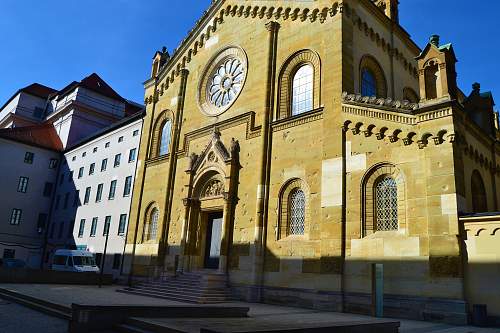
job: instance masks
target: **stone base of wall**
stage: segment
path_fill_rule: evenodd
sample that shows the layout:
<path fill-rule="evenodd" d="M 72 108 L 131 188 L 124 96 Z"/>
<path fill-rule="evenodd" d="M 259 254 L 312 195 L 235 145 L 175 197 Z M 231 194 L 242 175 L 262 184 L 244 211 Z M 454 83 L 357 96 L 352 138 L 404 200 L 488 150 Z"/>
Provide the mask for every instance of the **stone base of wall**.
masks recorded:
<path fill-rule="evenodd" d="M 384 295 L 384 316 L 394 318 L 421 320 L 460 325 L 468 324 L 467 303 L 462 300 L 430 298 L 412 296 Z M 342 293 L 302 289 L 271 287 L 261 287 L 231 284 L 232 293 L 235 298 L 250 302 L 256 302 L 259 298 L 264 303 L 316 309 L 318 310 L 338 312 L 342 311 Z M 371 315 L 371 295 L 363 293 L 345 293 L 345 312 L 366 315 Z"/>

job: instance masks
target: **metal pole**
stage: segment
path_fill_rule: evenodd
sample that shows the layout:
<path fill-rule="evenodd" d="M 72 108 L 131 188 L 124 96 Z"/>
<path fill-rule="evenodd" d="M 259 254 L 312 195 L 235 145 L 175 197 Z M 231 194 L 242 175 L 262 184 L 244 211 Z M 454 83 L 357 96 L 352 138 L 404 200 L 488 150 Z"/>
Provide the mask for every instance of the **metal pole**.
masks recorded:
<path fill-rule="evenodd" d="M 104 272 L 105 264 L 107 249 L 109 234 L 109 225 L 105 225 L 105 228 L 107 228 L 106 233 L 106 237 L 104 251 L 103 256 L 101 262 L 101 269 L 99 279 L 99 288 L 102 288 L 102 280 Z"/>

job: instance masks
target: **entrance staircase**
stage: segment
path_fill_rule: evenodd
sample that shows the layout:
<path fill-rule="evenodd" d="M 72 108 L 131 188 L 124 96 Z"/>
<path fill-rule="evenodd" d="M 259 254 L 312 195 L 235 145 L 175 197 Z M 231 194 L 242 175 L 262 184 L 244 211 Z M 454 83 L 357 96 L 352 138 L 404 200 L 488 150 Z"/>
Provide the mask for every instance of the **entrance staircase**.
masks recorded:
<path fill-rule="evenodd" d="M 191 272 L 169 277 L 154 281 L 141 282 L 133 286 L 118 290 L 120 292 L 144 296 L 166 299 L 176 301 L 203 304 L 211 304 L 228 302 L 232 300 L 230 291 L 228 284 L 226 275 L 209 272 Z"/>

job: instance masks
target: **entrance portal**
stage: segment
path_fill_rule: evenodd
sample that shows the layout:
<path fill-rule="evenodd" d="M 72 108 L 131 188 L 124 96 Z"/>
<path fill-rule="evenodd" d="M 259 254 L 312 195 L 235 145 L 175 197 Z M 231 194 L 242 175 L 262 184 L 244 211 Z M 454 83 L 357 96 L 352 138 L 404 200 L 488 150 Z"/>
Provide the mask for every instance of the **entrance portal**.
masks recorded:
<path fill-rule="evenodd" d="M 208 213 L 205 253 L 204 267 L 208 269 L 219 269 L 219 261 L 220 257 L 223 216 L 223 212 Z"/>

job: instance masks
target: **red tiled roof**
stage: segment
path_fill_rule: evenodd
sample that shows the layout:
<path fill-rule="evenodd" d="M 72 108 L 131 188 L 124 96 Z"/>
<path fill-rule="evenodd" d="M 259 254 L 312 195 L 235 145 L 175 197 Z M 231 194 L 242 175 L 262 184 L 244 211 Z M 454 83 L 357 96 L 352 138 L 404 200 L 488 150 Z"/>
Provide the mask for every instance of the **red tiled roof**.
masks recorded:
<path fill-rule="evenodd" d="M 38 125 L 26 127 L 0 129 L 0 138 L 3 138 L 31 145 L 58 151 L 63 151 L 63 145 L 55 129 L 52 124 L 44 124 L 42 125 Z"/>
<path fill-rule="evenodd" d="M 69 93 L 74 89 L 79 86 L 83 87 L 98 93 L 104 96 L 121 101 L 125 100 L 115 91 L 101 78 L 95 73 L 93 73 L 79 82 L 74 81 L 60 91 L 58 99 L 60 99 Z"/>

